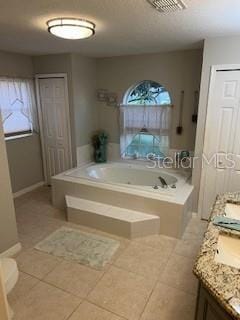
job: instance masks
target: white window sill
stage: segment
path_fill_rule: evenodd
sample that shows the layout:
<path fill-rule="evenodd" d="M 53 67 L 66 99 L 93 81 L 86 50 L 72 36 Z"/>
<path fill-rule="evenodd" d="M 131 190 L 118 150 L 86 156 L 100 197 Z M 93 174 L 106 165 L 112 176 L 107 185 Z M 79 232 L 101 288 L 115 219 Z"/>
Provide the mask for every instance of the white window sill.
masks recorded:
<path fill-rule="evenodd" d="M 8 141 L 20 139 L 28 137 L 33 136 L 33 133 L 26 133 L 28 134 L 24 134 L 15 136 L 5 137 L 5 141 Z"/>

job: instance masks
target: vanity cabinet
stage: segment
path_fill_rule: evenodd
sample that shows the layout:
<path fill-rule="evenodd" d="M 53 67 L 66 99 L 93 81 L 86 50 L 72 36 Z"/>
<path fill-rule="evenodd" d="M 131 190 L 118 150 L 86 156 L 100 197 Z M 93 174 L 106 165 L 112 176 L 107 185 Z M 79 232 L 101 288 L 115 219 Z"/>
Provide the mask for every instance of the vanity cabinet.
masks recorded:
<path fill-rule="evenodd" d="M 200 281 L 199 286 L 197 301 L 196 310 L 195 320 L 233 320 L 234 318 L 229 315 L 217 302 L 208 291 L 202 284 Z"/>

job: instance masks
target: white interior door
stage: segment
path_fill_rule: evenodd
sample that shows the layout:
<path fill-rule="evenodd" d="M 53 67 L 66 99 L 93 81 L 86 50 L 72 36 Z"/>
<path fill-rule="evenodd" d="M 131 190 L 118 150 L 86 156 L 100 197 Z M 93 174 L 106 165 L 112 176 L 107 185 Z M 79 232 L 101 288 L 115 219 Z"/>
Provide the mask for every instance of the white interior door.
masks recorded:
<path fill-rule="evenodd" d="M 202 172 L 200 194 L 199 209 L 203 219 L 208 219 L 211 212 L 211 208 L 218 194 L 230 191 L 236 191 L 240 190 L 240 162 L 237 161 L 235 166 L 231 160 L 237 160 L 236 155 L 240 155 L 240 130 L 239 126 L 240 116 L 239 108 L 240 102 L 240 70 L 234 70 L 230 71 L 217 71 L 210 88 L 208 109 L 205 134 L 203 167 Z"/>
<path fill-rule="evenodd" d="M 42 130 L 45 166 L 45 173 L 48 185 L 51 181 L 51 177 L 67 170 L 72 167 L 71 151 L 70 138 L 68 110 L 68 102 L 66 88 L 65 78 L 44 78 L 39 80 L 39 95 L 42 117 Z"/>

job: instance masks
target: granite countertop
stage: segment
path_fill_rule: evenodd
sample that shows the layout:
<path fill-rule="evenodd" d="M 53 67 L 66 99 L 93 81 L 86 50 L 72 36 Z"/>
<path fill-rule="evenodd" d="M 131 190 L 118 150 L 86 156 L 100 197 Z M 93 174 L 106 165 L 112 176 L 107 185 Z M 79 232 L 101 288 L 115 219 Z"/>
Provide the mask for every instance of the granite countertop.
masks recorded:
<path fill-rule="evenodd" d="M 212 220 L 214 216 L 224 215 L 225 207 L 227 202 L 240 204 L 240 192 L 236 193 L 229 193 L 218 196 L 212 211 L 212 213 L 208 227 L 198 256 L 194 268 L 194 273 L 203 284 L 225 310 L 235 319 L 240 320 L 240 270 L 223 264 L 217 263 L 214 261 L 219 233 L 229 234 L 240 238 L 240 232 L 230 230 L 213 225 Z"/>

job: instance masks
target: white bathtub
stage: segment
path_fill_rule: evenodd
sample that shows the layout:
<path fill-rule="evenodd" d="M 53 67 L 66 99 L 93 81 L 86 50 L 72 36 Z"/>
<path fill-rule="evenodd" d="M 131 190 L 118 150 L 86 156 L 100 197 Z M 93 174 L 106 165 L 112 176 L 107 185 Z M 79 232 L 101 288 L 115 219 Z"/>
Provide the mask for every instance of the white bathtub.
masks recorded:
<path fill-rule="evenodd" d="M 54 206 L 61 209 L 65 208 L 65 196 L 67 195 L 81 198 L 92 201 L 122 208 L 136 210 L 144 213 L 156 215 L 160 217 L 160 233 L 180 238 L 191 215 L 192 207 L 191 208 L 193 187 L 189 182 L 190 173 L 183 171 L 167 169 L 159 169 L 148 168 L 146 163 L 141 164 L 137 163 L 119 162 L 113 162 L 105 164 L 90 164 L 77 168 L 68 171 L 52 178 L 52 197 Z M 166 181 L 167 187 L 163 188 L 159 177 L 161 177 Z"/>
<path fill-rule="evenodd" d="M 149 164 L 136 164 L 116 162 L 105 164 L 99 164 L 87 165 L 80 168 L 76 168 L 65 173 L 66 176 L 78 179 L 86 179 L 93 182 L 97 182 L 101 184 L 110 184 L 115 185 L 115 187 L 136 189 L 152 193 L 156 195 L 162 194 L 168 196 L 173 196 L 176 192 L 190 177 L 190 172 L 162 169 L 151 168 Z M 167 186 L 163 187 L 160 177 L 166 182 Z"/>

